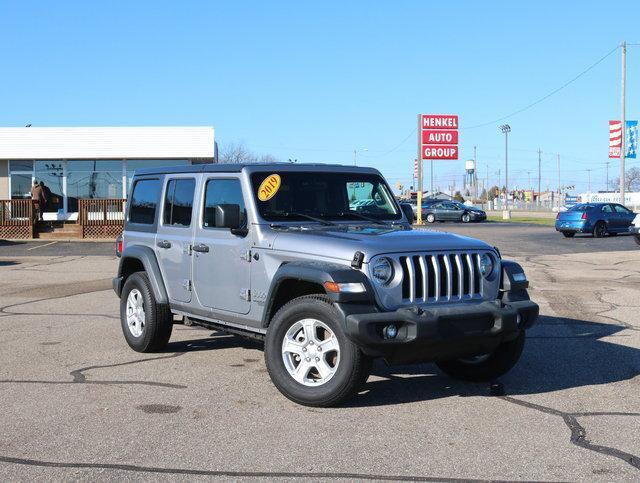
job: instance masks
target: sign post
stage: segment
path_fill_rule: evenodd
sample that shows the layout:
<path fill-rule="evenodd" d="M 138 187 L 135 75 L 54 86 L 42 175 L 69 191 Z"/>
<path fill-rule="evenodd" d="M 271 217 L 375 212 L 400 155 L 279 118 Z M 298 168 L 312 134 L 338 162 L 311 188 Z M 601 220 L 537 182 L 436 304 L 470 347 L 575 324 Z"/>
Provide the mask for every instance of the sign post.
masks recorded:
<path fill-rule="evenodd" d="M 422 222 L 422 203 L 423 181 L 423 169 L 422 146 L 421 142 L 422 138 L 422 115 L 418 113 L 417 117 L 418 127 L 417 126 L 418 146 L 417 158 L 418 168 L 418 181 L 416 189 L 417 194 L 416 207 L 417 218 L 416 223 L 421 226 Z"/>

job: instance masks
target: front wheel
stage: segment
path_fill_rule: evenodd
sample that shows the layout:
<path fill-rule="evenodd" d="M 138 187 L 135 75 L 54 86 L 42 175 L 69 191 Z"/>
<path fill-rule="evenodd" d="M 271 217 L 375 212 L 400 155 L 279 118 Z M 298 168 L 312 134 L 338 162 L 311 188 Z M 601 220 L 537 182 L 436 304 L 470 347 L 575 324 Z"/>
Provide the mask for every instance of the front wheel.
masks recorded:
<path fill-rule="evenodd" d="M 165 348 L 171 336 L 173 321 L 168 305 L 157 303 L 146 272 L 136 272 L 127 278 L 122 291 L 120 305 L 121 324 L 124 336 L 130 347 L 136 351 L 146 353 L 159 351 Z"/>
<path fill-rule="evenodd" d="M 461 219 L 463 223 L 469 223 L 471 221 L 471 217 L 470 217 L 469 213 L 464 213 Z"/>
<path fill-rule="evenodd" d="M 297 298 L 288 303 L 278 311 L 271 322 L 267 332 L 265 343 L 265 362 L 272 381 L 281 393 L 298 404 L 325 407 L 337 405 L 354 395 L 368 377 L 371 366 L 371 359 L 349 340 L 344 333 L 338 312 L 329 299 L 322 295 L 310 295 Z"/>
<path fill-rule="evenodd" d="M 472 357 L 445 361 L 440 361 L 436 362 L 437 366 L 446 374 L 456 379 L 475 382 L 489 382 L 505 374 L 515 366 L 521 355 L 524 347 L 525 339 L 525 332 L 523 329 L 516 339 L 500 344 L 493 352 Z"/>

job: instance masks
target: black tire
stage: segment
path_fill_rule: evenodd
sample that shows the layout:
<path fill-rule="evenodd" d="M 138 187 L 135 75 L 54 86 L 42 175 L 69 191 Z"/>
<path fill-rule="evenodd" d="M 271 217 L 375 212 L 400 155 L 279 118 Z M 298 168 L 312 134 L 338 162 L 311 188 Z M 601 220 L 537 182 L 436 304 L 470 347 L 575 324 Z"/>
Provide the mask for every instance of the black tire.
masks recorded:
<path fill-rule="evenodd" d="M 135 351 L 145 353 L 161 351 L 166 347 L 171 335 L 173 324 L 173 318 L 168 305 L 157 303 L 146 272 L 136 272 L 127 278 L 122 291 L 120 305 L 121 326 L 125 339 L 130 347 Z M 144 312 L 144 326 L 140 335 L 135 337 L 127 323 L 127 299 L 133 289 L 138 290 L 142 296 Z"/>
<path fill-rule="evenodd" d="M 426 221 L 429 223 L 434 223 L 436 220 L 435 215 L 432 213 L 428 213 L 426 217 Z"/>
<path fill-rule="evenodd" d="M 469 213 L 464 213 L 461 218 L 461 221 L 464 223 L 468 223 L 471 221 L 471 217 Z"/>
<path fill-rule="evenodd" d="M 574 237 L 575 233 L 573 232 L 562 232 L 563 236 L 567 238 L 571 238 Z"/>
<path fill-rule="evenodd" d="M 601 238 L 605 236 L 607 232 L 606 224 L 602 221 L 598 221 L 594 227 L 593 232 L 593 236 L 596 238 Z"/>
<path fill-rule="evenodd" d="M 475 362 L 464 359 L 460 359 L 436 362 L 437 366 L 446 374 L 456 379 L 474 382 L 489 382 L 507 373 L 518 361 L 523 351 L 525 340 L 525 332 L 523 329 L 516 339 L 503 343 L 485 359 Z"/>
<path fill-rule="evenodd" d="M 616 232 L 611 232 L 610 231 L 609 236 L 616 236 L 619 234 Z"/>
<path fill-rule="evenodd" d="M 336 406 L 353 396 L 367 379 L 370 373 L 372 360 L 347 338 L 343 330 L 339 313 L 330 300 L 324 295 L 309 295 L 296 298 L 285 305 L 276 313 L 271 322 L 266 335 L 264 357 L 269 374 L 274 384 L 283 395 L 296 403 L 308 406 L 325 407 Z M 335 374 L 327 382 L 315 387 L 301 384 L 290 375 L 283 360 L 282 344 L 287 332 L 294 323 L 306 318 L 313 318 L 322 322 L 334 333 L 340 346 L 339 361 Z"/>

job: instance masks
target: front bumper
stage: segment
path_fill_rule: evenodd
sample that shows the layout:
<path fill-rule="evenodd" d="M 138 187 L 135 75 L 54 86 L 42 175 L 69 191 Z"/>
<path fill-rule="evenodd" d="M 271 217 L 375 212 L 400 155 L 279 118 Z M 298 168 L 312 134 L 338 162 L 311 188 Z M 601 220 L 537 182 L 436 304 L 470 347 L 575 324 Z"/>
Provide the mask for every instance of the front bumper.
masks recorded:
<path fill-rule="evenodd" d="M 505 303 L 497 300 L 492 302 L 484 302 L 476 304 L 459 304 L 446 306 L 422 308 L 417 306 L 389 312 L 351 313 L 345 316 L 345 328 L 347 336 L 367 354 L 376 357 L 383 357 L 393 363 L 422 362 L 451 359 L 491 352 L 502 342 L 514 339 L 523 330 L 534 324 L 537 319 L 539 311 L 538 305 L 528 300 L 509 301 Z M 384 338 L 384 328 L 391 324 L 398 328 L 398 335 L 392 339 Z"/>
<path fill-rule="evenodd" d="M 631 225 L 628 229 L 629 232 L 636 235 L 640 235 L 640 226 L 637 226 Z"/>

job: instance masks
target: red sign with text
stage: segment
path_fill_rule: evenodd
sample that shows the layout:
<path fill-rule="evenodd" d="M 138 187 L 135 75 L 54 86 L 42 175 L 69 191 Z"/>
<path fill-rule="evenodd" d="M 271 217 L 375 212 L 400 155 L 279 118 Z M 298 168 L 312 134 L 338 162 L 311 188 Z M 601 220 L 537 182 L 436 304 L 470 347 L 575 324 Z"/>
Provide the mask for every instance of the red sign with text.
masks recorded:
<path fill-rule="evenodd" d="M 422 144 L 458 144 L 458 131 L 452 130 L 438 130 L 426 129 L 422 131 Z"/>
<path fill-rule="evenodd" d="M 421 144 L 422 159 L 440 159 L 453 160 L 458 159 L 458 115 L 445 115 L 423 114 L 420 116 L 421 122 Z"/>

